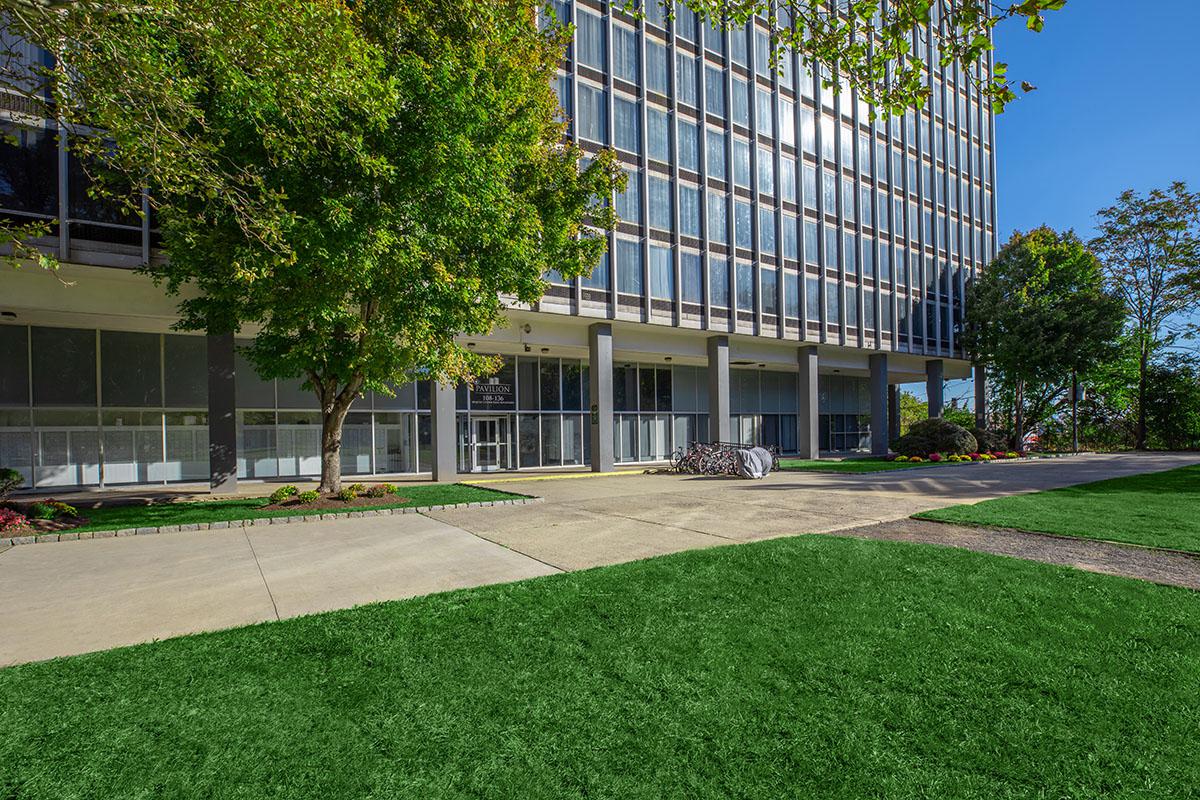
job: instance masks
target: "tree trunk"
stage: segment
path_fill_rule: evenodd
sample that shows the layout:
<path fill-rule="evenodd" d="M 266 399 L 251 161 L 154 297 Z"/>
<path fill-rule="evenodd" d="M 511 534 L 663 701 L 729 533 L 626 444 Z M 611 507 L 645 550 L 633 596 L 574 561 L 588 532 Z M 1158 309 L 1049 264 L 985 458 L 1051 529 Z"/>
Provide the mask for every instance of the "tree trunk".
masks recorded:
<path fill-rule="evenodd" d="M 343 425 L 350 403 L 335 402 L 322 409 L 321 470 L 321 480 L 319 492 L 333 494 L 341 491 L 341 476 L 340 455 Z"/>
<path fill-rule="evenodd" d="M 1024 431 L 1023 394 L 1024 383 L 1022 379 L 1015 382 L 1014 399 L 1014 439 L 1013 446 L 1016 451 L 1021 452 L 1023 449 Z"/>
<path fill-rule="evenodd" d="M 1148 376 L 1148 347 L 1142 346 L 1139 360 L 1138 399 L 1137 425 L 1135 443 L 1135 449 L 1140 450 L 1146 449 L 1147 433 L 1147 425 L 1146 404 Z"/>

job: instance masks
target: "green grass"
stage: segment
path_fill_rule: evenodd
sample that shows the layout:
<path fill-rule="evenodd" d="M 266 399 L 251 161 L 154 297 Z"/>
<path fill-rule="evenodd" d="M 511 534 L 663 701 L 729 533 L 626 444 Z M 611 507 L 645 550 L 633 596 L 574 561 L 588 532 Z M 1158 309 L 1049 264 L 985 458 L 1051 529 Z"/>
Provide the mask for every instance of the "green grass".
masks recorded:
<path fill-rule="evenodd" d="M 164 502 L 146 505 L 103 506 L 96 508 L 80 508 L 80 514 L 88 519 L 88 523 L 72 529 L 72 532 L 160 526 L 325 513 L 337 513 L 337 509 L 264 509 L 270 502 L 266 497 L 187 502 Z M 458 484 L 432 484 L 425 486 L 402 486 L 396 503 L 373 505 L 365 508 L 375 509 L 438 505 L 508 499 L 520 496 L 488 488 Z M 346 511 L 363 510 L 360 508 L 347 507 Z"/>
<path fill-rule="evenodd" d="M 845 473 L 857 474 L 928 467 L 953 466 L 954 462 L 896 462 L 876 457 L 863 457 L 842 460 L 820 459 L 780 459 L 780 469 L 786 471 L 795 471 Z"/>
<path fill-rule="evenodd" d="M 1163 472 L 1137 475 L 1029 494 L 1012 496 L 925 512 L 915 516 L 955 523 L 1007 528 L 1200 552 L 1200 464 Z"/>
<path fill-rule="evenodd" d="M 1195 747 L 1200 691 L 1200 605 L 1194 592 L 948 548 L 813 536 L 693 552 L 584 572 L 389 603 L 0 671 L 0 797 L 18 798 L 445 798 L 726 798 L 999 798 L 1192 797 L 1200 779 Z"/>

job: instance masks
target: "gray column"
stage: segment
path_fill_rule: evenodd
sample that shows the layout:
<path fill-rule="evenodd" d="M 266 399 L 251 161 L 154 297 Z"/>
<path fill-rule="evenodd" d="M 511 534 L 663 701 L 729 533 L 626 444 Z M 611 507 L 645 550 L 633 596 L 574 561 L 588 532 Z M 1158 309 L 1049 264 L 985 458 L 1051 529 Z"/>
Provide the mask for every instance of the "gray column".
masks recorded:
<path fill-rule="evenodd" d="M 595 323 L 589 327 L 589 381 L 591 466 L 592 472 L 612 472 L 614 465 L 613 361 L 612 326 L 608 323 Z"/>
<path fill-rule="evenodd" d="M 876 353 L 869 356 L 870 376 L 871 440 L 871 451 L 873 455 L 886 455 L 888 451 L 888 405 L 889 395 L 887 353 Z"/>
<path fill-rule="evenodd" d="M 238 486 L 235 375 L 235 347 L 232 333 L 222 334 L 208 334 L 207 339 L 209 458 L 210 466 L 210 491 L 215 494 L 236 493 Z"/>
<path fill-rule="evenodd" d="M 816 346 L 806 346 L 798 349 L 799 374 L 798 433 L 798 446 L 800 458 L 816 459 L 820 457 L 819 427 L 818 372 L 818 351 Z"/>
<path fill-rule="evenodd" d="M 729 357 L 729 340 L 727 336 L 713 336 L 707 340 L 708 368 L 709 422 L 709 440 L 715 442 L 732 442 L 731 424 Z"/>
<path fill-rule="evenodd" d="M 977 365 L 974 370 L 975 423 L 978 428 L 988 428 L 987 417 L 986 371 L 985 367 Z"/>
<path fill-rule="evenodd" d="M 944 364 L 941 359 L 926 361 L 928 412 L 928 417 L 933 418 L 942 416 L 944 403 L 943 393 L 944 385 Z"/>
<path fill-rule="evenodd" d="M 437 383 L 433 386 L 432 419 L 433 456 L 432 477 L 435 482 L 451 482 L 457 479 L 456 428 L 456 392 L 454 386 L 441 383 Z"/>
<path fill-rule="evenodd" d="M 898 385 L 888 385 L 888 438 L 890 442 L 900 437 L 901 416 L 900 397 L 900 390 Z"/>

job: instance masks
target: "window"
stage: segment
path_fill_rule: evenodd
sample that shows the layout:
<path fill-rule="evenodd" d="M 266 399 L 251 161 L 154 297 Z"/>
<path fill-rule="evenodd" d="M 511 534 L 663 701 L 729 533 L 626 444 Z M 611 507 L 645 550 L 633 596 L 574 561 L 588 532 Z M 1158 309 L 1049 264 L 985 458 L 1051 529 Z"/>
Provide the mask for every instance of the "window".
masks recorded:
<path fill-rule="evenodd" d="M 858 299 L 857 287 L 853 286 L 845 286 L 845 315 L 847 327 L 854 328 L 858 326 Z"/>
<path fill-rule="evenodd" d="M 614 142 L 616 147 L 625 151 L 637 154 L 641 152 L 640 137 L 640 131 L 637 102 L 614 96 Z"/>
<path fill-rule="evenodd" d="M 778 315 L 778 273 L 775 268 L 760 266 L 759 273 L 759 278 L 761 282 L 762 310 L 764 314 Z"/>
<path fill-rule="evenodd" d="M 722 117 L 726 114 L 724 74 L 721 69 L 711 66 L 705 66 L 706 82 L 706 92 L 705 103 L 707 112 Z"/>
<path fill-rule="evenodd" d="M 752 209 L 749 203 L 738 200 L 735 203 L 735 242 L 737 246 L 749 249 L 753 246 L 752 229 Z"/>
<path fill-rule="evenodd" d="M 647 107 L 647 154 L 649 158 L 664 162 L 669 162 L 670 158 L 669 125 L 669 118 L 666 112 L 654 107 Z"/>
<path fill-rule="evenodd" d="M 722 308 L 728 308 L 730 304 L 729 277 L 729 267 L 728 260 L 723 258 L 710 256 L 709 263 L 709 280 L 711 305 Z"/>
<path fill-rule="evenodd" d="M 681 281 L 681 299 L 685 302 L 697 304 L 703 303 L 702 268 L 700 254 L 691 252 L 680 252 Z"/>
<path fill-rule="evenodd" d="M 772 96 L 770 91 L 761 87 L 756 87 L 756 129 L 760 135 L 773 136 Z"/>
<path fill-rule="evenodd" d="M 625 191 L 616 196 L 615 210 L 620 220 L 641 224 L 640 191 L 639 174 L 629 170 L 625 170 L 627 181 Z"/>
<path fill-rule="evenodd" d="M 773 256 L 776 252 L 776 244 L 775 213 L 773 209 L 760 207 L 759 212 L 759 229 L 760 251 L 765 254 Z"/>
<path fill-rule="evenodd" d="M 749 87 L 746 81 L 734 76 L 732 83 L 732 115 L 734 123 L 749 128 Z"/>
<path fill-rule="evenodd" d="M 816 322 L 820 322 L 821 310 L 821 297 L 819 280 L 815 277 L 811 276 L 807 276 L 805 281 L 806 299 L 806 319 Z"/>
<path fill-rule="evenodd" d="M 579 7 L 576 17 L 578 58 L 581 63 L 603 71 L 607 68 L 606 53 L 607 49 L 604 20 L 599 16 Z"/>
<path fill-rule="evenodd" d="M 846 273 L 856 275 L 857 273 L 857 265 L 856 254 L 857 250 L 855 234 L 846 230 L 843 234 L 843 252 L 842 256 Z"/>
<path fill-rule="evenodd" d="M 838 231 L 834 228 L 828 225 L 824 227 L 824 266 L 828 269 L 837 269 L 838 263 Z"/>
<path fill-rule="evenodd" d="M 755 72 L 759 75 L 766 77 L 770 77 L 771 45 L 770 38 L 766 32 L 760 29 L 755 29 Z"/>
<path fill-rule="evenodd" d="M 838 284 L 833 281 L 829 281 L 826 286 L 826 299 L 827 303 L 826 314 L 826 322 L 831 325 L 840 325 L 841 313 L 840 292 Z"/>
<path fill-rule="evenodd" d="M 818 241 L 817 224 L 814 220 L 806 219 L 803 222 L 803 234 L 804 260 L 806 264 L 818 265 L 818 257 Z"/>
<path fill-rule="evenodd" d="M 800 276 L 793 272 L 784 272 L 784 303 L 785 315 L 790 318 L 800 318 L 800 295 L 799 297 Z"/>
<path fill-rule="evenodd" d="M 803 203 L 805 208 L 813 209 L 817 209 L 817 186 L 816 169 L 813 165 L 804 164 L 802 169 L 803 183 Z"/>
<path fill-rule="evenodd" d="M 670 248 L 651 244 L 650 249 L 651 295 L 654 299 L 674 300 L 674 274 Z"/>
<path fill-rule="evenodd" d="M 649 179 L 649 223 L 651 227 L 669 231 L 672 227 L 671 223 L 672 213 L 671 185 L 669 180 L 651 175 Z"/>
<path fill-rule="evenodd" d="M 725 144 L 726 140 L 724 132 L 706 128 L 707 150 L 707 174 L 722 181 L 727 180 Z"/>
<path fill-rule="evenodd" d="M 853 182 L 849 179 L 843 177 L 842 182 L 842 214 L 846 220 L 852 222 L 856 219 L 855 208 L 855 192 Z"/>
<path fill-rule="evenodd" d="M 783 200 L 794 203 L 797 201 L 796 188 L 796 165 L 794 160 L 787 156 L 782 156 L 780 164 L 781 168 L 780 173 L 780 195 Z"/>
<path fill-rule="evenodd" d="M 607 144 L 607 129 L 606 108 L 603 91 L 583 82 L 578 82 L 578 94 L 579 112 L 577 116 L 578 135 L 582 138 L 603 144 Z"/>
<path fill-rule="evenodd" d="M 682 119 L 678 119 L 677 124 L 679 167 L 695 172 L 699 172 L 699 145 L 698 141 L 699 129 L 695 123 Z"/>
<path fill-rule="evenodd" d="M 728 31 L 730 42 L 731 57 L 734 63 L 744 66 L 748 66 L 748 40 L 747 36 L 748 32 L 745 28 L 734 28 Z"/>
<path fill-rule="evenodd" d="M 738 262 L 736 269 L 736 294 L 737 310 L 742 311 L 753 311 L 755 298 L 754 273 L 753 265 L 745 262 Z"/>
<path fill-rule="evenodd" d="M 667 51 L 665 46 L 646 37 L 646 85 L 649 90 L 665 95 L 668 91 Z M 650 6 L 658 6 L 658 3 L 651 3 Z"/>
<path fill-rule="evenodd" d="M 637 32 L 623 26 L 614 24 L 613 54 L 614 60 L 614 76 L 633 83 L 639 83 L 639 71 L 640 53 Z"/>
<path fill-rule="evenodd" d="M 697 107 L 697 70 L 695 57 L 683 52 L 677 52 L 676 64 L 677 74 L 677 100 L 681 103 L 693 107 Z"/>
<path fill-rule="evenodd" d="M 815 135 L 815 120 L 813 111 L 806 108 L 802 108 L 801 113 L 801 147 L 804 153 L 816 154 Z"/>
<path fill-rule="evenodd" d="M 836 174 L 828 169 L 823 172 L 823 211 L 827 214 L 837 214 L 837 197 L 838 191 L 837 187 L 838 183 Z"/>
<path fill-rule="evenodd" d="M 874 241 L 864 238 L 862 252 L 862 273 L 864 277 L 875 278 Z"/>
<path fill-rule="evenodd" d="M 680 184 L 679 191 L 680 234 L 699 237 L 700 231 L 699 188 Z"/>
<path fill-rule="evenodd" d="M 555 116 L 559 121 L 563 121 L 571 116 L 571 101 L 570 92 L 571 80 L 569 76 L 564 74 L 558 74 L 554 80 L 553 87 L 562 113 Z M 12 207 L 7 204 L 6 207 Z"/>
<path fill-rule="evenodd" d="M 773 152 L 769 149 L 760 147 L 758 151 L 758 190 L 760 193 L 773 196 L 775 193 Z"/>
<path fill-rule="evenodd" d="M 820 124 L 821 134 L 821 154 L 823 159 L 830 161 L 835 160 L 836 146 L 836 128 L 834 120 L 830 117 L 823 117 Z"/>
<path fill-rule="evenodd" d="M 745 140 L 735 137 L 733 141 L 734 175 L 734 185 L 750 188 L 750 144 Z"/>
<path fill-rule="evenodd" d="M 592 270 L 589 276 L 580 278 L 580 285 L 585 288 L 607 291 L 609 287 L 609 253 L 606 251 L 601 257 L 598 263 Z"/>
<path fill-rule="evenodd" d="M 783 256 L 788 259 L 798 260 L 799 256 L 799 243 L 798 220 L 796 216 L 784 213 L 782 222 L 783 240 L 782 244 Z"/>
<path fill-rule="evenodd" d="M 694 11 L 681 3 L 677 3 L 675 9 L 675 18 L 674 22 L 676 35 L 690 42 L 696 42 L 697 19 Z"/>
<path fill-rule="evenodd" d="M 639 242 L 625 239 L 616 239 L 617 285 L 618 291 L 630 294 L 639 295 L 643 293 L 642 249 Z"/>
<path fill-rule="evenodd" d="M 790 145 L 795 145 L 795 119 L 794 104 L 790 101 L 781 97 L 778 102 L 780 137 L 781 141 Z"/>
<path fill-rule="evenodd" d="M 722 194 L 711 191 L 708 194 L 707 212 L 708 220 L 708 227 L 707 234 L 709 241 L 724 244 L 728 243 L 728 221 L 726 197 Z"/>

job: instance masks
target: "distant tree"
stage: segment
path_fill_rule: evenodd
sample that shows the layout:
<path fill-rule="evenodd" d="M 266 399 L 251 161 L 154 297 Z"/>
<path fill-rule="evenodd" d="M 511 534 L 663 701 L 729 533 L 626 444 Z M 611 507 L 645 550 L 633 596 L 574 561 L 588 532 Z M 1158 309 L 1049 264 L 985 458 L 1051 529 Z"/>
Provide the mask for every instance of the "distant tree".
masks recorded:
<path fill-rule="evenodd" d="M 190 291 L 180 305 L 180 328 L 221 333 L 254 331 L 246 354 L 264 378 L 300 378 L 318 397 L 322 420 L 322 491 L 339 489 L 342 424 L 351 404 L 365 389 L 388 393 L 400 382 L 420 378 L 450 383 L 490 371 L 497 363 L 458 344 L 457 336 L 486 334 L 501 322 L 508 302 L 537 302 L 551 268 L 568 278 L 587 274 L 602 256 L 615 217 L 607 201 L 623 184 L 623 173 L 608 150 L 581 169 L 582 150 L 564 141 L 564 123 L 551 80 L 567 43 L 562 28 L 538 29 L 534 6 L 517 0 L 371 0 L 361 3 L 288 0 L 151 0 L 134 8 L 102 3 L 69 4 L 48 31 L 70 33 L 69 47 L 44 38 L 72 67 L 69 83 L 54 88 L 64 96 L 78 89 L 89 104 L 97 90 L 95 119 L 116 148 L 94 153 L 103 166 L 136 185 L 148 185 L 158 208 L 167 258 L 146 268 L 172 292 Z M 118 78 L 124 70 L 132 87 L 164 80 L 144 98 L 132 96 Z M 154 148 L 176 145 L 184 166 L 168 164 Z M 148 114 L 162 131 L 147 131 Z M 194 6 L 207 12 L 197 19 L 188 13 Z"/>
<path fill-rule="evenodd" d="M 1200 448 L 1200 360 L 1193 354 L 1173 353 L 1150 366 L 1147 377 L 1146 414 L 1148 444 L 1161 448 L 1175 450 Z"/>
<path fill-rule="evenodd" d="M 1090 245 L 1101 260 L 1107 285 L 1122 298 L 1138 352 L 1139 364 L 1137 399 L 1136 447 L 1140 449 L 1147 446 L 1147 398 L 1149 373 L 1153 359 L 1185 331 L 1184 315 L 1200 305 L 1200 194 L 1189 192 L 1184 182 L 1174 182 L 1168 190 L 1154 189 L 1146 197 L 1127 189 L 1118 198 L 1116 204 L 1098 212 L 1099 233 Z"/>
<path fill-rule="evenodd" d="M 1041 32 L 1046 12 L 1063 9 L 1067 0 L 1025 0 L 1002 5 L 988 0 L 893 0 L 885 5 L 875 0 L 836 3 L 811 0 L 683 0 L 683 4 L 715 28 L 743 26 L 756 15 L 771 26 L 771 62 L 776 65 L 794 50 L 804 62 L 820 66 L 833 88 L 845 84 L 882 114 L 899 114 L 913 107 L 922 108 L 931 95 L 932 80 L 927 67 L 927 49 L 931 44 L 941 65 L 960 64 L 970 80 L 977 82 L 998 113 L 1017 96 L 1018 89 L 1026 93 L 1036 88 L 1029 83 L 1009 80 L 1006 63 L 996 62 L 990 74 L 975 68 L 993 49 L 993 30 L 1007 19 L 1022 19 L 1030 30 Z M 673 0 L 645 0 L 673 10 Z M 640 7 L 643 3 L 630 0 L 626 7 Z"/>
<path fill-rule="evenodd" d="M 928 417 L 928 403 L 919 399 L 913 394 L 906 391 L 900 391 L 900 431 L 902 435 L 907 433 L 913 424 Z"/>
<path fill-rule="evenodd" d="M 1098 260 L 1072 232 L 1059 233 L 1045 226 L 1023 233 L 1016 231 L 994 260 L 971 285 L 968 291 L 964 345 L 978 363 L 989 367 L 994 381 L 1011 389 L 1013 444 L 1020 447 L 1026 430 L 1027 410 L 1035 422 L 1043 419 L 1069 385 L 1072 373 L 1084 375 L 1116 354 L 1123 323 L 1122 300 L 1105 290 Z"/>

